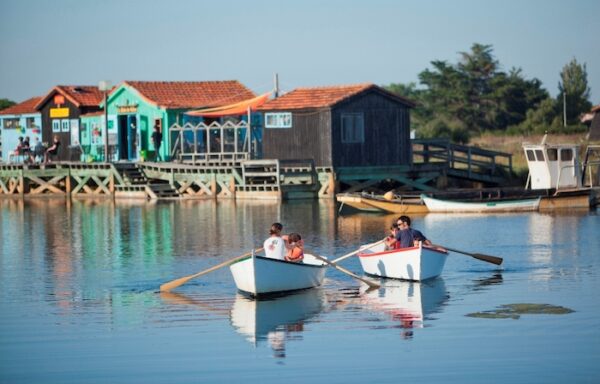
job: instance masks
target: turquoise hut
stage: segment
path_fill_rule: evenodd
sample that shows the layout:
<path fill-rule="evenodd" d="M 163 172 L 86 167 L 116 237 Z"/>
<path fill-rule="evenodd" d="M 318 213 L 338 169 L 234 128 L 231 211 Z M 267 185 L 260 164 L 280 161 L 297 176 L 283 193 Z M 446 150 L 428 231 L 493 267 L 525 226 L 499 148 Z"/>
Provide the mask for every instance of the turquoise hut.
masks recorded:
<path fill-rule="evenodd" d="M 186 120 L 185 112 L 194 109 L 223 106 L 249 99 L 255 97 L 254 93 L 237 81 L 173 82 L 145 81 L 126 81 L 112 89 L 107 98 L 109 160 L 114 161 L 124 160 L 135 161 L 155 158 L 156 152 L 151 137 L 154 126 L 158 126 L 162 134 L 163 140 L 160 150 L 160 158 L 170 159 L 171 138 L 167 128 L 174 124 L 184 124 Z M 90 158 L 101 158 L 104 151 L 104 115 L 100 113 L 93 113 L 82 116 L 81 142 Z M 100 106 L 104 107 L 103 101 Z"/>

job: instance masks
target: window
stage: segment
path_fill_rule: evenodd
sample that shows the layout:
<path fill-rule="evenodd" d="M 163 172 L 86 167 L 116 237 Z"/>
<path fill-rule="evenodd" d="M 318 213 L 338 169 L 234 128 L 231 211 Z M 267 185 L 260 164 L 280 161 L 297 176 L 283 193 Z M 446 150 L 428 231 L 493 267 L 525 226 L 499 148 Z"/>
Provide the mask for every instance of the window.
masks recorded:
<path fill-rule="evenodd" d="M 68 119 L 63 119 L 62 121 L 61 119 L 62 132 L 69 132 L 70 128 L 70 123 Z"/>
<path fill-rule="evenodd" d="M 545 161 L 543 151 L 538 149 L 539 150 L 535 150 L 537 161 Z"/>
<path fill-rule="evenodd" d="M 528 161 L 535 161 L 535 155 L 533 150 L 527 150 L 526 152 Z"/>
<path fill-rule="evenodd" d="M 549 148 L 547 151 L 548 160 L 551 161 L 556 161 L 558 158 L 557 152 L 558 152 L 556 148 Z"/>
<path fill-rule="evenodd" d="M 55 119 L 53 120 L 52 121 L 52 132 L 60 132 L 60 120 Z"/>
<path fill-rule="evenodd" d="M 26 120 L 26 128 L 31 129 L 37 128 L 36 124 L 35 123 L 35 118 L 33 117 L 27 117 Z"/>
<path fill-rule="evenodd" d="M 561 149 L 560 153 L 560 157 L 561 161 L 571 161 L 573 158 L 573 150 L 571 149 Z"/>
<path fill-rule="evenodd" d="M 265 113 L 265 128 L 292 128 L 292 112 L 283 112 L 281 113 Z"/>
<path fill-rule="evenodd" d="M 19 118 L 5 118 L 3 121 L 3 127 L 6 129 L 17 129 L 19 126 Z"/>
<path fill-rule="evenodd" d="M 341 116 L 342 133 L 342 137 L 341 139 L 342 143 L 364 143 L 364 113 L 343 113 Z"/>

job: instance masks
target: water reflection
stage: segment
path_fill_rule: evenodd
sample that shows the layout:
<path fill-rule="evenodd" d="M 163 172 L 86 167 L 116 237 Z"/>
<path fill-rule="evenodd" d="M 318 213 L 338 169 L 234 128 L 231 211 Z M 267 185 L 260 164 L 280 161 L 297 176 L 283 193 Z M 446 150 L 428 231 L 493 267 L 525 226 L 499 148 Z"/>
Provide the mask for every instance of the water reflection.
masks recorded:
<path fill-rule="evenodd" d="M 270 346 L 275 357 L 282 358 L 286 356 L 286 342 L 293 340 L 301 340 L 305 322 L 320 313 L 326 307 L 326 298 L 322 289 L 309 289 L 297 293 L 263 300 L 252 299 L 237 293 L 231 312 L 231 323 L 238 333 L 242 335 L 250 342 L 256 345 L 266 340 Z"/>
<path fill-rule="evenodd" d="M 424 327 L 425 320 L 431 318 L 431 315 L 441 311 L 449 297 L 447 293 L 444 281 L 442 277 L 423 282 L 412 282 L 388 279 L 382 281 L 382 285 L 378 290 L 364 291 L 359 300 L 370 310 L 385 314 L 388 319 L 392 320 L 393 326 L 402 329 L 401 336 L 408 339 L 413 337 L 412 329 Z"/>
<path fill-rule="evenodd" d="M 229 317 L 232 328 L 256 347 L 267 342 L 272 350 L 274 357 L 281 358 L 286 357 L 286 342 L 293 340 L 302 340 L 302 334 L 305 323 L 326 309 L 327 299 L 323 290 L 318 288 L 305 290 L 294 293 L 258 299 L 253 298 L 237 293 L 233 302 L 212 297 L 200 297 L 171 292 L 161 292 L 160 296 L 166 303 L 178 305 L 190 305 L 210 313 Z M 225 307 L 230 304 L 230 308 Z"/>

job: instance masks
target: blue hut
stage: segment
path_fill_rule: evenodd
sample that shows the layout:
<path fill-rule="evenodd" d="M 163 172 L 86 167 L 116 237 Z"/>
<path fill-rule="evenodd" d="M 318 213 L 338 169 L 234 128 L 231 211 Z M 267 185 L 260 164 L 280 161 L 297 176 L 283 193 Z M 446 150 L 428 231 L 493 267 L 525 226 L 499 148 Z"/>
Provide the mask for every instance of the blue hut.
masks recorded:
<path fill-rule="evenodd" d="M 1 143 L 1 147 L 2 161 L 7 162 L 11 160 L 10 156 L 14 151 L 17 146 L 19 137 L 29 137 L 32 148 L 38 140 L 42 140 L 41 119 L 41 113 L 35 107 L 43 97 L 33 97 L 23 102 L 0 111 Z M 18 157 L 14 160 L 19 160 Z"/>

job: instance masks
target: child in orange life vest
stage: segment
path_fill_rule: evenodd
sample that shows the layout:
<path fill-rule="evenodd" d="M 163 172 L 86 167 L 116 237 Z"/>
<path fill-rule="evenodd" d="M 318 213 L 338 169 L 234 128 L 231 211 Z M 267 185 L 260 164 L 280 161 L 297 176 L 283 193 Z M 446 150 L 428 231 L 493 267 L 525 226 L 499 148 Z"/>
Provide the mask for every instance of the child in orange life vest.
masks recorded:
<path fill-rule="evenodd" d="M 292 262 L 301 262 L 303 259 L 303 242 L 300 235 L 296 233 L 292 233 L 288 235 L 288 245 L 287 249 L 288 249 L 285 259 Z"/>
<path fill-rule="evenodd" d="M 397 223 L 393 223 L 391 227 L 390 228 L 390 235 L 388 235 L 385 239 L 385 250 L 390 250 L 397 249 L 399 244 L 397 240 L 396 239 L 396 235 L 399 228 Z"/>

